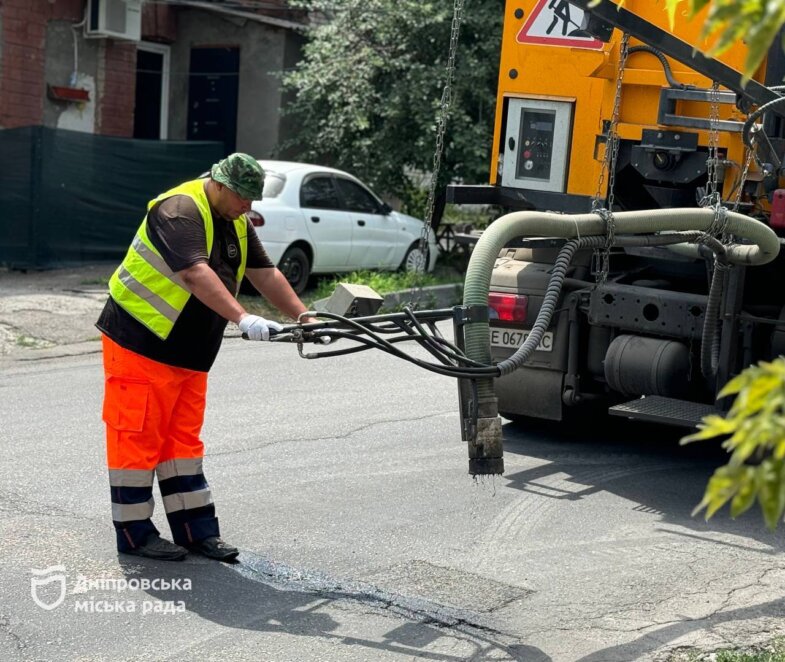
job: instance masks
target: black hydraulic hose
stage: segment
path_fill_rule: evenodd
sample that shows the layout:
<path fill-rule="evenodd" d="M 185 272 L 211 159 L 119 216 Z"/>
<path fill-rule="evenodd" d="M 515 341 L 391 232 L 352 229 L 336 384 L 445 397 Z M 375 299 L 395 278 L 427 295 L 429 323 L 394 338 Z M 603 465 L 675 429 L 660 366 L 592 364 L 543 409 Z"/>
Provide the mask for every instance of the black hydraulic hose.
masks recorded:
<path fill-rule="evenodd" d="M 773 107 L 785 102 L 785 96 L 773 100 L 761 106 L 749 115 L 743 126 L 742 133 L 743 142 L 749 149 L 753 149 L 753 147 L 750 135 L 753 126 L 759 117 L 760 117 Z M 776 90 L 778 88 L 770 88 Z"/>
<path fill-rule="evenodd" d="M 442 334 L 436 325 L 433 321 L 428 321 L 427 324 L 432 333 L 435 338 L 443 339 L 443 335 Z"/>
<path fill-rule="evenodd" d="M 393 320 L 387 323 L 391 326 L 382 328 L 366 321 L 362 326 L 376 333 L 395 333 L 401 331 L 407 333 L 408 337 L 393 338 L 390 342 L 400 342 L 406 340 L 412 340 L 416 341 L 445 365 L 455 365 L 450 361 L 456 361 L 470 367 L 486 368 L 488 365 L 469 359 L 455 346 L 444 339 L 438 329 L 433 322 L 427 322 L 434 336 L 429 335 L 410 307 L 406 306 L 402 310 L 406 316 L 406 320 Z M 414 334 L 406 324 L 407 320 L 415 328 L 419 335 Z M 325 331 L 317 335 L 331 335 L 330 332 Z M 323 352 L 322 356 L 327 356 Z"/>
<path fill-rule="evenodd" d="M 471 367 L 483 367 L 487 364 L 484 364 L 469 358 L 455 346 L 444 339 L 439 337 L 431 337 L 427 340 L 449 349 L 444 349 L 445 352 L 455 360 L 460 362 L 466 366 Z"/>
<path fill-rule="evenodd" d="M 686 89 L 690 87 L 690 86 L 683 83 L 680 83 L 673 78 L 672 70 L 669 63 L 663 53 L 655 48 L 647 45 L 638 45 L 629 48 L 628 55 L 638 52 L 646 52 L 655 55 L 659 60 L 663 68 L 667 80 L 670 86 L 675 88 Z"/>
<path fill-rule="evenodd" d="M 418 343 L 422 347 L 426 350 L 445 366 L 454 366 L 453 361 L 444 354 L 441 349 L 430 344 L 426 338 L 412 334 L 411 339 Z"/>
<path fill-rule="evenodd" d="M 394 347 L 392 343 L 371 332 L 361 324 L 352 319 L 326 312 L 319 312 L 320 317 L 337 321 L 357 329 L 360 333 L 370 336 L 371 340 L 360 335 L 351 335 L 351 339 L 364 344 L 370 344 L 395 356 L 438 374 L 455 377 L 471 379 L 478 377 L 495 377 L 499 375 L 497 366 L 474 367 L 446 366 L 433 364 L 410 356 Z M 336 332 L 332 329 L 325 328 L 318 331 L 311 331 L 314 338 L 323 335 L 335 335 L 339 337 L 349 337 L 343 332 Z M 313 355 L 302 355 L 307 358 L 317 358 L 320 354 Z"/>
<path fill-rule="evenodd" d="M 366 339 L 358 340 L 359 334 L 333 329 L 322 329 L 320 334 L 314 334 L 314 338 L 320 335 L 328 335 L 334 338 L 342 338 L 365 343 L 360 346 L 320 352 L 316 354 L 305 355 L 301 352 L 302 358 L 327 358 L 355 353 L 372 349 L 378 349 L 387 352 L 385 347 L 374 341 Z M 468 358 L 456 347 L 442 338 L 419 338 L 411 334 L 388 339 L 390 343 L 399 343 L 409 341 L 416 341 L 421 344 L 425 342 L 433 342 L 444 346 L 438 348 L 451 358 L 462 363 L 466 366 L 470 367 L 487 368 L 487 365 Z"/>
<path fill-rule="evenodd" d="M 439 359 L 439 356 L 429 348 L 431 347 L 440 354 L 469 367 L 487 367 L 487 365 L 470 359 L 454 345 L 442 337 L 441 334 L 433 323 L 429 324 L 434 335 L 430 335 L 425 329 L 416 317 L 411 309 L 407 305 L 404 309 L 412 324 L 420 334 L 421 338 L 414 338 L 417 340 L 427 344 L 427 349 Z"/>
<path fill-rule="evenodd" d="M 402 309 L 412 324 L 419 333 L 423 340 L 434 346 L 439 352 L 453 359 L 461 362 L 468 366 L 483 367 L 487 365 L 470 359 L 454 345 L 446 340 L 433 322 L 427 322 L 431 335 L 427 332 L 410 307 L 406 306 Z M 410 331 L 406 329 L 407 333 Z"/>
<path fill-rule="evenodd" d="M 404 312 L 407 316 L 410 322 L 418 332 L 420 337 L 418 339 L 415 335 L 416 340 L 436 358 L 446 365 L 452 365 L 450 357 L 437 345 L 428 342 L 428 335 L 418 321 L 408 306 L 404 308 Z"/>

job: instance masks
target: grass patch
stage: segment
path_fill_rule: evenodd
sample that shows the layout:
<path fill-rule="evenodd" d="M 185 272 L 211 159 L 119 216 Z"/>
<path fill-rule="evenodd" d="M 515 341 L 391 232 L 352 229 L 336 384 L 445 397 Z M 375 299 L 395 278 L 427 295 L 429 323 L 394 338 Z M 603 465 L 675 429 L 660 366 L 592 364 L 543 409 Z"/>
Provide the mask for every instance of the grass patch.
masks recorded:
<path fill-rule="evenodd" d="M 369 286 L 379 294 L 383 295 L 392 292 L 420 287 L 463 282 L 457 273 L 439 272 L 424 274 L 397 272 L 385 272 L 360 271 L 347 274 L 340 274 L 328 280 L 322 279 L 313 293 L 313 300 L 329 297 L 338 283 L 360 284 Z"/>
<path fill-rule="evenodd" d="M 108 286 L 109 278 L 108 276 L 106 277 L 101 277 L 85 279 L 82 279 L 79 284 L 83 286 L 99 285 L 104 286 Z"/>
<path fill-rule="evenodd" d="M 15 343 L 18 347 L 29 349 L 44 349 L 54 347 L 56 344 L 44 339 L 36 338 L 24 335 L 16 336 Z"/>
<path fill-rule="evenodd" d="M 464 274 L 459 270 L 439 264 L 433 273 L 423 274 L 396 272 L 363 271 L 320 278 L 315 288 L 306 290 L 300 298 L 309 309 L 315 301 L 329 297 L 338 283 L 360 284 L 369 286 L 381 295 L 414 288 L 445 284 L 463 284 Z M 283 319 L 280 312 L 259 296 L 241 294 L 238 298 L 241 305 L 250 313 L 276 320 Z M 417 308 L 428 308 L 424 304 Z"/>
<path fill-rule="evenodd" d="M 718 652 L 715 658 L 716 662 L 785 662 L 785 647 L 781 644 L 777 646 L 778 650 L 774 650 L 757 652 L 741 652 L 726 650 Z"/>
<path fill-rule="evenodd" d="M 446 205 L 442 221 L 442 223 L 466 226 L 470 226 L 475 230 L 485 229 L 489 224 L 501 216 L 505 213 L 501 207 L 490 205 L 481 206 L 469 205 Z"/>
<path fill-rule="evenodd" d="M 685 657 L 679 656 L 669 659 L 687 662 L 785 662 L 785 638 L 778 637 L 764 646 L 750 650 L 738 650 L 724 649 L 710 653 L 692 652 Z"/>

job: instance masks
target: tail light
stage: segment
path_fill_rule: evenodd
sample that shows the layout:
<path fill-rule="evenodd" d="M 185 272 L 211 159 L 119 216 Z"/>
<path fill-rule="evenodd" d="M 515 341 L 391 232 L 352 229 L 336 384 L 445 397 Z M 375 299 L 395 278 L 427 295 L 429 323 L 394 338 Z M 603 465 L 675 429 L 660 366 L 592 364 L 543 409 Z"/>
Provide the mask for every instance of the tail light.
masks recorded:
<path fill-rule="evenodd" d="M 255 211 L 252 210 L 246 213 L 247 218 L 249 219 L 254 227 L 261 227 L 265 225 L 265 221 L 262 215 Z"/>
<path fill-rule="evenodd" d="M 524 295 L 493 293 L 489 293 L 488 299 L 490 318 L 506 322 L 525 322 L 527 317 L 528 297 Z"/>
<path fill-rule="evenodd" d="M 776 189 L 773 194 L 771 210 L 770 223 L 771 227 L 778 229 L 782 229 L 785 228 L 785 189 Z"/>

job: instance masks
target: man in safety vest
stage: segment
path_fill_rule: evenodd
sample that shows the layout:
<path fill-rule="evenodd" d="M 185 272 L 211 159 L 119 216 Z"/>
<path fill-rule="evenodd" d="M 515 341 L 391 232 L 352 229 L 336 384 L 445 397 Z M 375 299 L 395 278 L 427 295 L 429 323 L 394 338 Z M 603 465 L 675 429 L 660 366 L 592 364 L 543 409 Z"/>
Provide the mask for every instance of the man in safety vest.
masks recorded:
<path fill-rule="evenodd" d="M 306 309 L 281 272 L 271 262 L 246 214 L 251 208 L 251 201 L 262 199 L 264 171 L 250 155 L 234 153 L 213 166 L 209 177 L 186 182 L 149 201 L 147 212 L 124 259 L 109 281 L 110 297 L 96 325 L 102 333 L 105 386 L 104 413 L 113 520 L 120 552 L 158 559 L 182 560 L 190 550 L 221 561 L 234 561 L 239 551 L 221 540 L 211 492 L 203 472 L 203 444 L 200 435 L 204 415 L 207 374 L 219 350 L 227 320 L 235 322 L 253 340 L 269 340 L 271 330 L 280 330 L 280 324 L 247 313 L 236 299 L 243 275 L 282 313 L 296 319 Z M 152 522 L 154 474 L 158 482 L 174 543 L 162 538 Z"/>

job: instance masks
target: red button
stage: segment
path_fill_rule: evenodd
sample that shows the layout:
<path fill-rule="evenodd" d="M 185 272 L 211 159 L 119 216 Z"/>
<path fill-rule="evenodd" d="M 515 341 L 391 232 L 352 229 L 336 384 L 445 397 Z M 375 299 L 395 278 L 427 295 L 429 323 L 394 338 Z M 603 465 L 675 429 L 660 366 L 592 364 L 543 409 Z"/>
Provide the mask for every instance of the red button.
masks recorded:
<path fill-rule="evenodd" d="M 523 153 L 523 157 L 528 159 L 529 158 L 531 157 L 531 151 L 527 150 L 526 149 Z"/>

